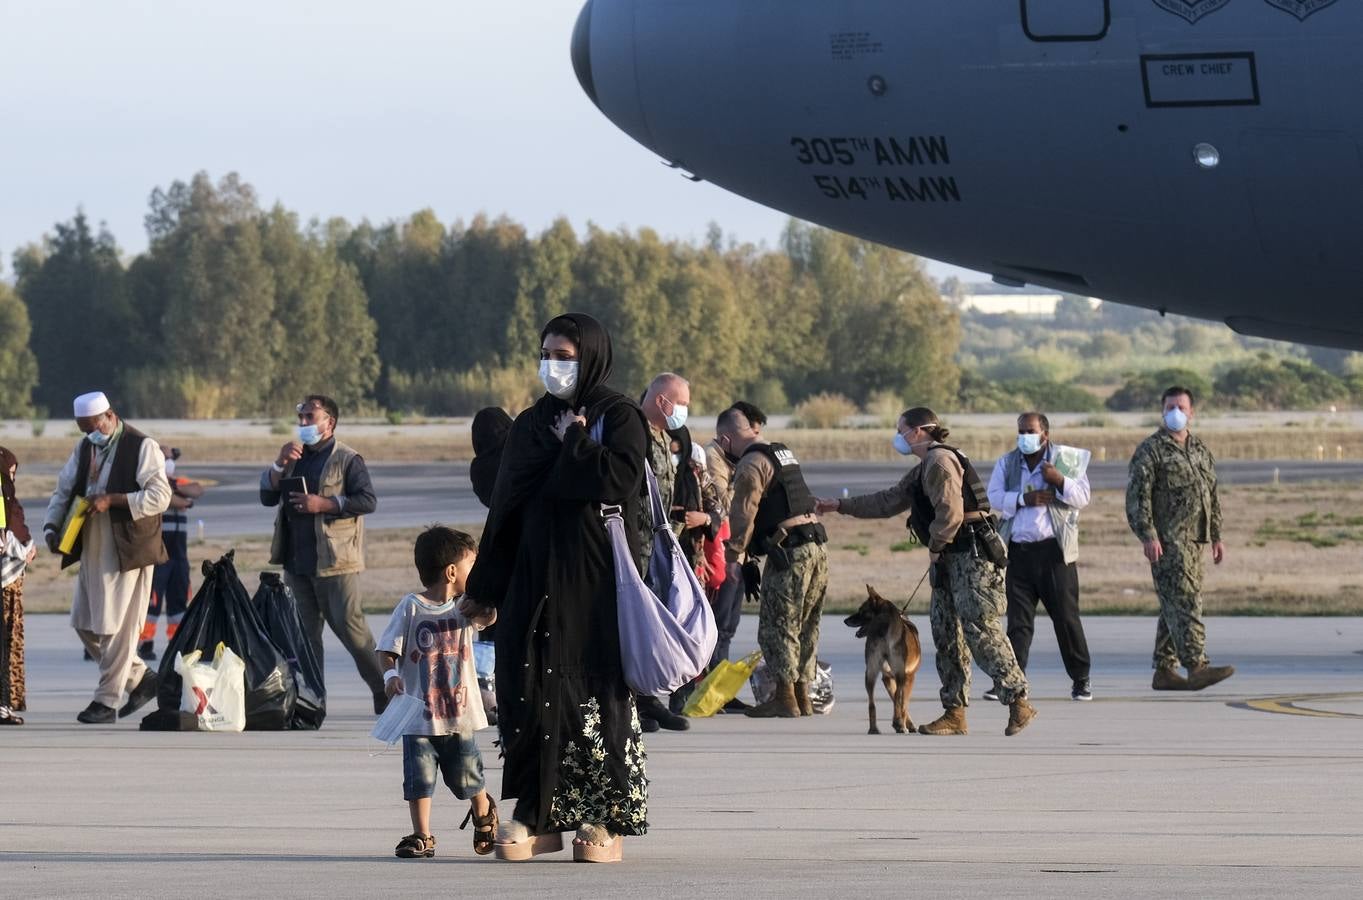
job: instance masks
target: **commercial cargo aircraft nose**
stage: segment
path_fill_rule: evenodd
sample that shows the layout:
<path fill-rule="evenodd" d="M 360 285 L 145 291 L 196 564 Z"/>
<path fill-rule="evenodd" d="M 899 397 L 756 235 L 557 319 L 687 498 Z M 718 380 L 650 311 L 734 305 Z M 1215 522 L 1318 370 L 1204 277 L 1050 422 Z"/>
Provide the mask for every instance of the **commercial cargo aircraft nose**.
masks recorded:
<path fill-rule="evenodd" d="M 580 12 L 573 30 L 571 42 L 571 58 L 573 67 L 581 87 L 594 104 L 599 106 L 591 65 L 591 53 L 590 38 L 593 0 L 587 0 Z"/>

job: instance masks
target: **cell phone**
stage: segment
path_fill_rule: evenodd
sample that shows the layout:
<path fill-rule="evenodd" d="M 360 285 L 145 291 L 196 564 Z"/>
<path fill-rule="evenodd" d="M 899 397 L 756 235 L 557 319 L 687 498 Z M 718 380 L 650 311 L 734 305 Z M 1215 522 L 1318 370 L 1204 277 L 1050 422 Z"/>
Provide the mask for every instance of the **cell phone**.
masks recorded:
<path fill-rule="evenodd" d="M 284 497 L 294 493 L 306 494 L 308 493 L 306 481 L 302 476 L 289 476 L 291 477 L 281 478 L 279 485 L 279 490 Z"/>

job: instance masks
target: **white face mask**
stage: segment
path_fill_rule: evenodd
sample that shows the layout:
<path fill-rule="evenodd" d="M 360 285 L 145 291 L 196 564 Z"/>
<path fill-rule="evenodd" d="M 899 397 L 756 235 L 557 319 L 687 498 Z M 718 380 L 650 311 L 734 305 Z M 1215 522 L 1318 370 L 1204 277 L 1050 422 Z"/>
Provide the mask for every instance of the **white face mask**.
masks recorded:
<path fill-rule="evenodd" d="M 1175 407 L 1164 413 L 1164 421 L 1166 428 L 1170 431 L 1175 433 L 1183 431 L 1186 427 L 1188 422 L 1188 416 L 1182 409 Z"/>
<path fill-rule="evenodd" d="M 1039 451 L 1042 447 L 1042 437 L 1040 434 L 1028 433 L 1017 435 L 1017 445 L 1020 451 L 1026 455 L 1031 455 Z"/>
<path fill-rule="evenodd" d="M 539 376 L 547 391 L 552 395 L 561 399 L 569 399 L 573 394 L 578 381 L 579 362 L 575 360 L 565 361 L 544 359 L 540 361 Z"/>
<path fill-rule="evenodd" d="M 174 475 L 176 464 L 175 460 L 171 459 L 167 459 L 165 462 L 165 473 L 168 478 Z"/>

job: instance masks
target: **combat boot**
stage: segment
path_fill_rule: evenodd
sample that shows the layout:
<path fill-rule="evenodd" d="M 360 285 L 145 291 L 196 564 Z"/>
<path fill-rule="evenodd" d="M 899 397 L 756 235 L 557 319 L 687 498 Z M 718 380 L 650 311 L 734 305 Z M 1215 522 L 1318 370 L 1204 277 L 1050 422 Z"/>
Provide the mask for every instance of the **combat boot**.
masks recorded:
<path fill-rule="evenodd" d="M 1024 696 L 1014 699 L 1010 705 L 1009 721 L 1004 732 L 1006 736 L 1013 736 L 1025 728 L 1037 716 L 1037 711 Z"/>
<path fill-rule="evenodd" d="M 1198 691 L 1224 680 L 1234 674 L 1234 666 L 1213 666 L 1204 664 L 1188 671 L 1187 690 Z"/>
<path fill-rule="evenodd" d="M 796 700 L 792 682 L 778 681 L 773 695 L 764 703 L 747 709 L 743 712 L 747 717 L 760 718 L 800 718 L 800 710 Z"/>
<path fill-rule="evenodd" d="M 967 726 L 964 707 L 945 708 L 943 715 L 936 720 L 926 725 L 920 726 L 918 730 L 920 734 L 931 735 L 967 735 Z"/>
<path fill-rule="evenodd" d="M 794 696 L 799 712 L 801 716 L 813 716 L 813 709 L 808 689 L 808 683 L 803 681 L 796 681 L 794 684 Z"/>
<path fill-rule="evenodd" d="M 1189 682 L 1172 667 L 1163 667 L 1155 669 L 1152 681 L 1152 689 L 1169 691 L 1174 690 L 1189 690 Z"/>

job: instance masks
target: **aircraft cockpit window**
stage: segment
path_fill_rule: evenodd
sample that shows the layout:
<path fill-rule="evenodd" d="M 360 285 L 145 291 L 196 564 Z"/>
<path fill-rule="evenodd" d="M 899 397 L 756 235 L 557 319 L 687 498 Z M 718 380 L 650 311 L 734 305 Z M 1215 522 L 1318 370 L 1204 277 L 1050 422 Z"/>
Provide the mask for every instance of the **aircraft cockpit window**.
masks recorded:
<path fill-rule="evenodd" d="M 1064 41 L 1090 41 L 1101 40 L 1107 33 L 1111 20 L 1109 0 L 1020 0 L 1023 30 L 1030 39 L 1041 42 Z"/>

